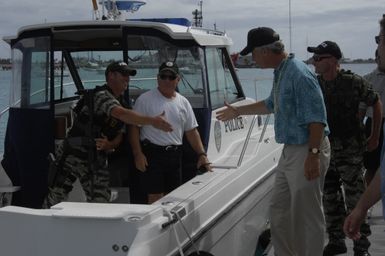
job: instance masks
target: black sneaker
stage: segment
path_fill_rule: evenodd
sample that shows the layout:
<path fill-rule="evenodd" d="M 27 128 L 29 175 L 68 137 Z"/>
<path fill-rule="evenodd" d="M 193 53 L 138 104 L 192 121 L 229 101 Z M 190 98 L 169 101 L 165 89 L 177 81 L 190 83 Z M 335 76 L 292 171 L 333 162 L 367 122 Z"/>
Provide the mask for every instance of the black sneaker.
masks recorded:
<path fill-rule="evenodd" d="M 344 241 L 339 241 L 337 242 L 329 242 L 326 247 L 325 247 L 323 252 L 323 256 L 332 256 L 345 253 L 347 252 L 347 248 Z"/>

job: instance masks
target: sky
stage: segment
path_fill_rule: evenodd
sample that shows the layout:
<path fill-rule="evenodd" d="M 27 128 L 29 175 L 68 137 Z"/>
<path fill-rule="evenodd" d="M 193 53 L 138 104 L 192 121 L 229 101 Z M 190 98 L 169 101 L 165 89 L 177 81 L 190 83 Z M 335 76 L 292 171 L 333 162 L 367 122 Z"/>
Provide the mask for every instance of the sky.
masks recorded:
<path fill-rule="evenodd" d="M 379 20 L 385 12 L 385 0 L 276 0 L 272 1 L 260 0 L 203 0 L 203 27 L 213 29 L 215 23 L 217 29 L 226 32 L 233 40 L 232 52 L 239 52 L 246 44 L 248 31 L 252 28 L 263 26 L 271 27 L 278 33 L 285 44 L 288 52 L 294 52 L 299 59 L 306 59 L 311 56 L 306 50 L 307 46 L 315 46 L 326 40 L 336 41 L 346 58 L 356 59 L 361 58 L 373 58 L 376 47 L 374 36 L 379 33 Z M 92 0 L 41 0 L 37 1 L 25 0 L 4 0 L 1 5 L 0 12 L 0 37 L 15 35 L 21 26 L 49 22 L 87 20 L 92 20 Z M 192 11 L 198 8 L 198 0 L 146 0 L 147 4 L 141 7 L 137 13 L 123 13 L 128 18 L 148 18 L 183 17 L 192 20 Z M 11 54 L 9 45 L 1 39 L 0 44 L 0 58 L 9 58 Z M 289 9 L 291 9 L 291 27 L 289 21 Z"/>

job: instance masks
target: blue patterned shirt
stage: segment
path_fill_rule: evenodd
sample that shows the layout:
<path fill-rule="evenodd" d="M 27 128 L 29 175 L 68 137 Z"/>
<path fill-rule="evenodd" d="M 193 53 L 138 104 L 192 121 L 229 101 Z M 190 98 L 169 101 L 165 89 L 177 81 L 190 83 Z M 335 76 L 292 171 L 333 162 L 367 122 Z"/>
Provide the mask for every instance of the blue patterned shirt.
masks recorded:
<path fill-rule="evenodd" d="M 275 135 L 277 143 L 290 144 L 303 144 L 308 142 L 309 132 L 308 125 L 311 123 L 323 123 L 325 126 L 324 132 L 325 136 L 329 134 L 329 130 L 327 123 L 326 110 L 321 90 L 316 77 L 314 73 L 309 69 L 305 63 L 294 58 L 294 54 L 290 54 L 288 58 L 282 61 L 280 65 L 274 71 L 274 84 L 270 96 L 265 101 L 265 105 L 271 112 L 275 114 Z"/>

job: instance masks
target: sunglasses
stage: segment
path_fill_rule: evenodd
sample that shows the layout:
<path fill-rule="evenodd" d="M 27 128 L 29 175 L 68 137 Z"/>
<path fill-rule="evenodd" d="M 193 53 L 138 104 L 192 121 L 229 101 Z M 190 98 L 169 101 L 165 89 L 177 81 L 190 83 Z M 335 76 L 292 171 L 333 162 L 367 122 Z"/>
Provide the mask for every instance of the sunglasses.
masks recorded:
<path fill-rule="evenodd" d="M 385 35 L 377 35 L 379 36 L 375 36 L 375 40 L 376 44 L 379 44 L 380 42 L 381 36 L 385 36 Z"/>
<path fill-rule="evenodd" d="M 166 80 L 166 79 L 170 81 L 173 81 L 178 77 L 174 75 L 170 75 L 160 74 L 159 77 L 161 80 Z"/>
<path fill-rule="evenodd" d="M 316 62 L 322 61 L 324 59 L 330 58 L 334 56 L 320 56 L 316 55 L 311 58 Z"/>

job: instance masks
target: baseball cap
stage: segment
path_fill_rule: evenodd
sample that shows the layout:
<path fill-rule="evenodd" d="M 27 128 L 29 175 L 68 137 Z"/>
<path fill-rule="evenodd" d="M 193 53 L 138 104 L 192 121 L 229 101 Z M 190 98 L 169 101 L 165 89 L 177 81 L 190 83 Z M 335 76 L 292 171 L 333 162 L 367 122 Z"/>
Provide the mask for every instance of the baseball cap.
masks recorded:
<path fill-rule="evenodd" d="M 339 59 L 342 57 L 342 53 L 339 47 L 336 42 L 330 41 L 324 41 L 316 47 L 308 47 L 307 50 L 308 52 L 318 54 L 329 54 L 333 56 L 337 59 Z"/>
<path fill-rule="evenodd" d="M 127 63 L 123 62 L 113 62 L 109 64 L 106 69 L 105 74 L 107 76 L 109 72 L 118 72 L 122 74 L 122 75 L 126 75 L 135 76 L 137 72 L 135 69 L 132 69 L 128 67 Z"/>
<path fill-rule="evenodd" d="M 253 51 L 254 48 L 259 47 L 273 43 L 280 40 L 279 34 L 277 33 L 272 29 L 268 27 L 259 27 L 257 28 L 252 29 L 248 32 L 247 41 L 247 45 L 240 53 L 240 55 L 246 55 Z"/>
<path fill-rule="evenodd" d="M 160 67 L 159 68 L 159 74 L 164 72 L 169 71 L 176 75 L 180 74 L 179 73 L 179 69 L 176 63 L 174 62 L 168 61 L 163 63 L 162 63 Z"/>

